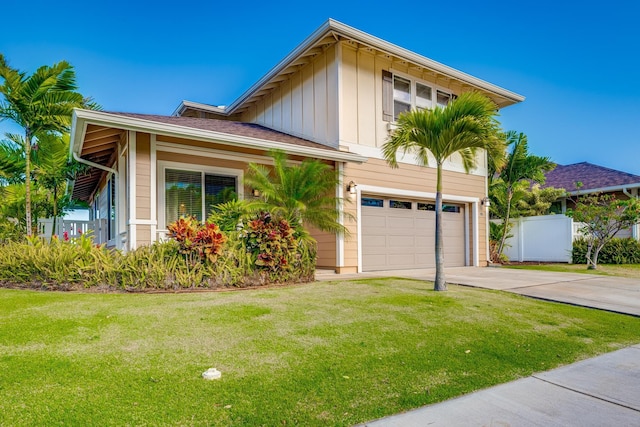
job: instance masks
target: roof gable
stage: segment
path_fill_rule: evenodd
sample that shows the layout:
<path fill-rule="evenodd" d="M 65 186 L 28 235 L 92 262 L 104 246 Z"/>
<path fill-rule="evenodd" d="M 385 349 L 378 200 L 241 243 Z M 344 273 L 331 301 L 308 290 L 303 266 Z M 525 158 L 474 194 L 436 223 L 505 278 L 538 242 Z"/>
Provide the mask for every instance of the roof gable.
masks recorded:
<path fill-rule="evenodd" d="M 217 114 L 230 115 L 242 112 L 255 102 L 278 86 L 291 75 L 310 62 L 320 53 L 335 44 L 343 41 L 363 47 L 379 55 L 383 55 L 395 61 L 412 64 L 413 66 L 433 72 L 439 78 L 459 81 L 464 87 L 477 90 L 488 96 L 501 108 L 523 101 L 523 96 L 510 91 L 403 48 L 337 21 L 329 19 L 309 36 L 264 76 L 231 104 L 227 107 L 222 107 L 185 101 L 175 110 L 174 115 L 181 115 L 188 107 Z"/>

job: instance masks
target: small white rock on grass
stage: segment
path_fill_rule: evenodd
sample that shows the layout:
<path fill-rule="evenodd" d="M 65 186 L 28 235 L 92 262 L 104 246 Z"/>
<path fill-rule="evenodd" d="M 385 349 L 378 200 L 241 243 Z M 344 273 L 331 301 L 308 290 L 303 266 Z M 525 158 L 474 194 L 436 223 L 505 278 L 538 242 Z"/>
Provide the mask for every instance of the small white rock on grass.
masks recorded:
<path fill-rule="evenodd" d="M 210 380 L 219 379 L 221 378 L 221 372 L 219 371 L 215 368 L 210 368 L 201 374 L 204 379 Z"/>

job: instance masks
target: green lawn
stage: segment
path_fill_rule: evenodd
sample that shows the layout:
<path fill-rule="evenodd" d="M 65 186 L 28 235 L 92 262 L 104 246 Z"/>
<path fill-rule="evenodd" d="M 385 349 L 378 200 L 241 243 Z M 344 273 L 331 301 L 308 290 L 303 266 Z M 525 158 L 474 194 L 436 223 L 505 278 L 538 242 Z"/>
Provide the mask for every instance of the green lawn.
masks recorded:
<path fill-rule="evenodd" d="M 505 265 L 506 268 L 527 269 L 547 271 L 567 272 L 616 276 L 623 277 L 640 278 L 640 264 L 624 264 L 620 265 L 614 264 L 599 264 L 597 270 L 588 270 L 585 264 L 570 264 L 555 263 L 551 264 L 545 264 L 535 265 L 523 264 Z"/>
<path fill-rule="evenodd" d="M 0 425 L 98 425 L 102 426 L 211 425 L 351 425 L 449 398 L 640 342 L 640 318 L 539 301 L 501 292 L 453 286 L 445 293 L 433 293 L 431 283 L 397 279 L 369 279 L 247 291 L 179 294 L 140 294 L 58 293 L 0 289 Z M 211 366 L 222 371 L 222 380 L 204 381 L 200 374 Z"/>

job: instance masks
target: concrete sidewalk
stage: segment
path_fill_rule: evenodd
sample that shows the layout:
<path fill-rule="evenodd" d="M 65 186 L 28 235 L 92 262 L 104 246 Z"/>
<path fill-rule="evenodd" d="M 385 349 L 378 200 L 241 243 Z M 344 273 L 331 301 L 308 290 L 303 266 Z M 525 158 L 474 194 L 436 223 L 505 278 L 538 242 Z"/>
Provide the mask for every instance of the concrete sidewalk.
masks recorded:
<path fill-rule="evenodd" d="M 400 426 L 582 426 L 640 426 L 640 344 L 553 370 L 473 393 L 454 399 L 370 422 L 364 425 L 375 427 Z M 640 278 L 634 279 L 592 275 L 495 268 L 458 267 L 445 269 L 447 283 L 513 292 L 531 297 L 640 316 Z M 366 273 L 355 275 L 320 275 L 319 280 L 378 277 L 404 277 L 425 280 L 434 280 L 434 269 Z"/>
<path fill-rule="evenodd" d="M 640 426 L 640 349 L 639 345 L 573 364 L 561 368 L 483 390 L 447 401 L 367 423 L 369 427 L 476 426 L 538 426 L 542 427 L 593 426 Z"/>

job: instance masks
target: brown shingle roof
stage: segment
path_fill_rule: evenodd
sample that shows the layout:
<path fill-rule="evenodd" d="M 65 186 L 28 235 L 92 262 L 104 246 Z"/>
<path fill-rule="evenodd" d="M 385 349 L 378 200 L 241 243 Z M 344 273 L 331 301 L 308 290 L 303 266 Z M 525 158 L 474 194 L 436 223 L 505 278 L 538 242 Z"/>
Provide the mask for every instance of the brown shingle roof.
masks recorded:
<path fill-rule="evenodd" d="M 546 174 L 546 181 L 543 187 L 548 187 L 563 188 L 568 191 L 577 191 L 576 182 L 581 182 L 582 186 L 579 190 L 590 190 L 636 184 L 640 186 L 640 176 L 584 162 L 568 165 L 559 165 L 553 170 Z"/>
<path fill-rule="evenodd" d="M 258 124 L 225 120 L 205 118 L 182 117 L 116 112 L 106 112 L 111 114 L 139 119 L 168 124 L 210 131 L 265 140 L 292 144 L 302 146 L 337 151 L 336 149 L 331 147 L 267 128 Z"/>

